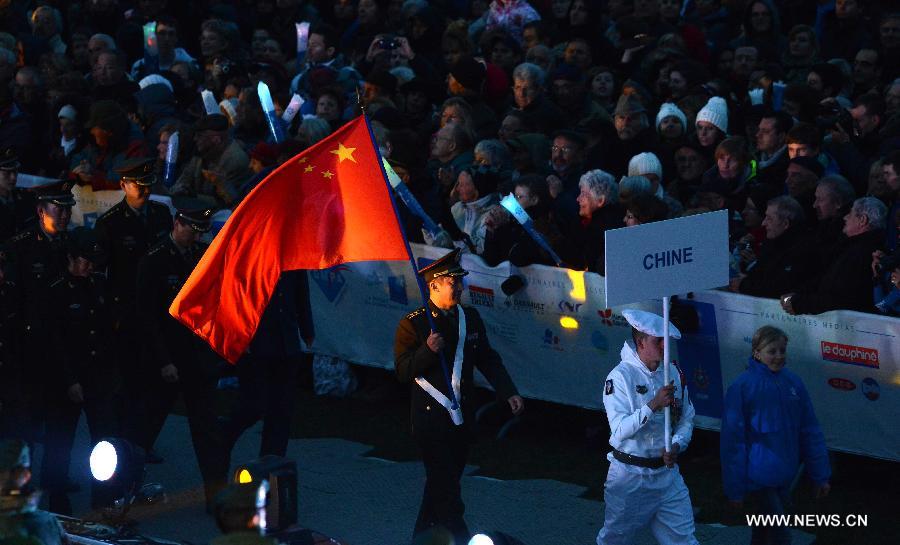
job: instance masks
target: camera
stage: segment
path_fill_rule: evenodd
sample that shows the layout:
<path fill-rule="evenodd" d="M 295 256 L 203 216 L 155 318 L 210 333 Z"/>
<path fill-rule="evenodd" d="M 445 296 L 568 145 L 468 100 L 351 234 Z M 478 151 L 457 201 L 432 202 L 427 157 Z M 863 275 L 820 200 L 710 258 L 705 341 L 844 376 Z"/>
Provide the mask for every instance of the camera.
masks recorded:
<path fill-rule="evenodd" d="M 831 104 L 824 104 L 820 106 L 815 119 L 816 125 L 825 132 L 839 127 L 850 136 L 858 137 L 859 135 L 855 127 L 854 121 L 849 111 L 836 103 Z"/>
<path fill-rule="evenodd" d="M 900 252 L 894 252 L 894 253 L 885 255 L 882 257 L 876 267 L 876 269 L 879 275 L 885 272 L 890 272 L 900 267 Z"/>
<path fill-rule="evenodd" d="M 377 46 L 381 49 L 387 50 L 391 50 L 399 48 L 400 44 L 394 37 L 382 37 L 377 42 Z"/>

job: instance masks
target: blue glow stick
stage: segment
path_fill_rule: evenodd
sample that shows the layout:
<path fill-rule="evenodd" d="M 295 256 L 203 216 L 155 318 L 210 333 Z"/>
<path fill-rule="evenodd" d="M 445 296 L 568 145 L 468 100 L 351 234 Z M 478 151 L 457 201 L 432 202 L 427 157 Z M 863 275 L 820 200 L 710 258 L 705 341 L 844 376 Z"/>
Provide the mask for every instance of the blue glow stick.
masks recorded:
<path fill-rule="evenodd" d="M 175 169 L 177 162 L 179 147 L 179 133 L 176 131 L 170 135 L 167 146 L 166 157 L 164 168 L 164 185 L 168 188 L 174 184 L 175 180 Z"/>
<path fill-rule="evenodd" d="M 201 95 L 205 110 L 207 115 L 221 114 L 221 111 L 217 102 L 212 92 L 208 90 L 201 91 Z"/>
<path fill-rule="evenodd" d="M 284 139 L 283 129 L 281 124 L 281 120 L 276 116 L 274 105 L 268 86 L 265 82 L 261 81 L 258 84 L 258 94 L 261 106 L 268 123 L 271 134 L 275 143 L 280 144 Z"/>
<path fill-rule="evenodd" d="M 513 194 L 509 194 L 508 196 L 503 198 L 500 203 L 523 227 L 536 243 L 538 243 L 551 257 L 558 267 L 562 267 L 562 262 L 560 258 L 552 249 L 541 234 L 534 228 L 533 221 L 525 210 L 519 204 Z"/>
<path fill-rule="evenodd" d="M 772 84 L 772 107 L 776 112 L 781 111 L 783 103 L 784 92 L 786 88 L 786 84 L 781 81 L 777 81 Z"/>
<path fill-rule="evenodd" d="M 424 228 L 435 237 L 442 230 L 428 215 L 424 210 L 416 198 L 390 165 L 386 159 L 382 158 L 382 162 L 390 184 L 398 196 L 413 214 L 422 219 Z"/>
<path fill-rule="evenodd" d="M 297 56 L 298 62 L 304 58 L 308 47 L 308 42 L 310 23 L 308 22 L 304 22 L 300 23 L 295 23 L 297 43 Z"/>

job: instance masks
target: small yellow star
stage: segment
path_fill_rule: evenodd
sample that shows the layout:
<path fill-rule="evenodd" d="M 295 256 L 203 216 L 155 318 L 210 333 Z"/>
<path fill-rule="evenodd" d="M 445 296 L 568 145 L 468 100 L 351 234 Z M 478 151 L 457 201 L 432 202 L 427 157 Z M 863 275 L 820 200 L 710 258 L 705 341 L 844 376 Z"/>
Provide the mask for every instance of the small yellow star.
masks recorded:
<path fill-rule="evenodd" d="M 308 158 L 306 157 L 300 157 L 302 158 L 298 159 L 298 163 L 302 164 L 307 162 L 308 160 Z"/>
<path fill-rule="evenodd" d="M 315 165 L 308 165 L 304 168 L 304 172 L 307 173 L 312 172 L 315 167 L 313 166 Z"/>
<path fill-rule="evenodd" d="M 333 173 L 327 170 L 323 172 L 322 171 L 322 176 L 326 178 L 331 179 L 334 175 Z"/>
<path fill-rule="evenodd" d="M 352 154 L 357 148 L 350 148 L 346 147 L 341 143 L 339 143 L 339 149 L 329 151 L 339 157 L 339 163 L 341 163 L 346 159 L 348 159 L 355 163 L 357 163 L 356 159 L 354 158 Z"/>

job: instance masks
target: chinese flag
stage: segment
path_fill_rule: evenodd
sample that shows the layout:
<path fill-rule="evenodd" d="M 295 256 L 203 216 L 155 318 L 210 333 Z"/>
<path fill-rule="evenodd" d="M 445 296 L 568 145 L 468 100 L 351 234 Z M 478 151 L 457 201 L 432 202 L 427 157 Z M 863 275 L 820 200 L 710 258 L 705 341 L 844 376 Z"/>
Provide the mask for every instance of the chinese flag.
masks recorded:
<path fill-rule="evenodd" d="M 230 362 L 236 362 L 249 345 L 282 271 L 301 269 L 325 269 L 341 263 L 374 260 L 409 260 L 404 238 L 398 223 L 391 198 L 365 118 L 360 116 L 315 145 L 280 166 L 259 184 L 236 209 L 214 240 L 170 307 L 169 313 L 205 340 L 218 353 Z"/>

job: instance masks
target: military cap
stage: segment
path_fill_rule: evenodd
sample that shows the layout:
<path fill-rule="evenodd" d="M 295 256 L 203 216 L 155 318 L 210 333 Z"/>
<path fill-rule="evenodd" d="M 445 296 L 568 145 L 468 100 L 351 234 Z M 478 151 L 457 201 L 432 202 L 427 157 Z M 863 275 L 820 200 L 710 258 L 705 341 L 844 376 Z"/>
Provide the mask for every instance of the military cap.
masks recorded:
<path fill-rule="evenodd" d="M 663 331 L 664 323 L 662 317 L 654 313 L 636 309 L 626 309 L 621 312 L 628 323 L 635 329 L 653 337 L 663 337 Z M 681 339 L 681 332 L 670 322 L 669 325 L 669 337 L 676 339 Z"/>
<path fill-rule="evenodd" d="M 458 247 L 437 260 L 419 270 L 418 274 L 422 276 L 426 283 L 430 283 L 434 279 L 445 276 L 456 277 L 464 276 L 468 274 L 466 270 L 462 268 L 460 264 L 461 258 L 461 251 Z"/>
<path fill-rule="evenodd" d="M 82 257 L 96 264 L 101 263 L 105 260 L 106 254 L 99 242 L 93 229 L 82 227 L 78 227 L 69 232 L 69 237 L 67 243 L 68 252 L 75 257 Z"/>
<path fill-rule="evenodd" d="M 76 203 L 73 195 L 71 191 L 72 184 L 69 182 L 60 182 L 40 187 L 34 190 L 37 202 L 47 202 L 55 204 L 59 206 L 74 206 Z"/>
<path fill-rule="evenodd" d="M 149 158 L 130 158 L 113 170 L 120 175 L 122 181 L 131 182 L 143 186 L 151 186 L 155 183 L 156 179 L 154 171 L 155 159 Z"/>
<path fill-rule="evenodd" d="M 0 156 L 0 170 L 9 171 L 18 170 L 21 165 L 18 158 L 17 152 L 12 148 L 6 148 Z"/>
<path fill-rule="evenodd" d="M 179 209 L 175 215 L 175 219 L 187 224 L 196 231 L 203 233 L 208 232 L 211 228 L 212 209 Z"/>
<path fill-rule="evenodd" d="M 225 115 L 217 113 L 210 114 L 203 117 L 198 120 L 194 127 L 195 132 L 198 133 L 204 131 L 212 131 L 223 132 L 228 130 L 229 125 L 228 120 Z"/>

